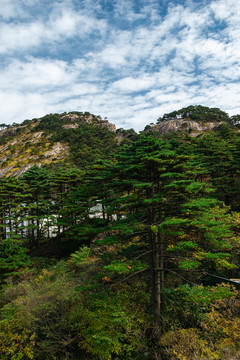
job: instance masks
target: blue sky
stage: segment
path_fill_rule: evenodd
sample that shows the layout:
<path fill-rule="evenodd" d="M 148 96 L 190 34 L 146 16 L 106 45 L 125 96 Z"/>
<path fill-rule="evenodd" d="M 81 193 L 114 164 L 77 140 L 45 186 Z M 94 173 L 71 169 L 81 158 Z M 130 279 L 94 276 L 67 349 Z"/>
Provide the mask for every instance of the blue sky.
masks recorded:
<path fill-rule="evenodd" d="M 50 113 L 70 111 L 87 111 L 106 118 L 118 127 L 140 130 L 163 114 L 186 106 L 199 104 L 211 107 L 218 107 L 232 115 L 240 113 L 240 0 L 177 0 L 173 1 L 161 0 L 16 0 L 0 0 L 0 123 L 20 122 Z"/>

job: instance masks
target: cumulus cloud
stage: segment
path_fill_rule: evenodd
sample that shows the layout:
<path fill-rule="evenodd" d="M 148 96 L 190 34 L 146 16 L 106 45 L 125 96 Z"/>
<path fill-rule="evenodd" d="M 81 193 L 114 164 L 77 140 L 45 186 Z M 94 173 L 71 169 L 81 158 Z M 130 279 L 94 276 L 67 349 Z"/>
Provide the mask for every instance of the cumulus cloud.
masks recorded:
<path fill-rule="evenodd" d="M 96 21 L 96 19 L 79 13 L 74 11 L 70 8 L 64 6 L 60 7 L 56 5 L 57 7 L 50 15 L 48 19 L 42 18 L 39 20 L 34 17 L 32 17 L 30 21 L 25 21 L 0 23 L 0 53 L 6 53 L 18 51 L 24 51 L 34 47 L 39 47 L 44 44 L 53 44 L 57 42 L 67 41 L 68 38 L 75 37 L 81 39 L 95 32 L 100 33 L 104 32 L 105 28 L 105 20 Z"/>
<path fill-rule="evenodd" d="M 28 61 L 13 60 L 4 70 L 0 72 L 0 81 L 2 89 L 9 90 L 23 91 L 27 90 L 31 91 L 35 90 L 40 91 L 47 88 L 49 89 L 54 88 L 57 86 L 64 86 L 70 83 L 74 80 L 75 76 L 74 72 L 71 72 L 68 66 L 65 62 L 57 60 L 50 60 L 29 58 Z"/>
<path fill-rule="evenodd" d="M 128 77 L 124 78 L 123 78 L 113 83 L 112 88 L 125 93 L 138 92 L 146 90 L 154 86 L 155 80 L 155 79 L 149 76 L 142 75 L 144 76 L 137 78 Z"/>
<path fill-rule="evenodd" d="M 192 104 L 199 104 L 219 107 L 231 114 L 240 112 L 239 101 L 240 89 L 239 85 L 240 45 L 240 2 L 233 0 L 215 0 L 199 2 L 192 1 L 160 2 L 156 0 L 145 1 L 127 0 L 118 1 L 84 0 L 62 0 L 44 1 L 44 7 L 36 0 L 0 0 L 0 97 L 2 122 L 20 122 L 27 118 L 41 116 L 49 112 L 59 112 L 75 110 L 88 111 L 105 116 L 119 127 L 133 127 L 137 130 L 141 130 L 149 123 L 154 121 L 164 113 Z"/>
<path fill-rule="evenodd" d="M 21 1 L 15 2 L 17 1 L 11 0 L 0 0 L 0 18 L 3 18 L 4 20 L 8 20 L 11 18 L 18 16 L 24 16 L 24 11 L 23 13 Z"/>

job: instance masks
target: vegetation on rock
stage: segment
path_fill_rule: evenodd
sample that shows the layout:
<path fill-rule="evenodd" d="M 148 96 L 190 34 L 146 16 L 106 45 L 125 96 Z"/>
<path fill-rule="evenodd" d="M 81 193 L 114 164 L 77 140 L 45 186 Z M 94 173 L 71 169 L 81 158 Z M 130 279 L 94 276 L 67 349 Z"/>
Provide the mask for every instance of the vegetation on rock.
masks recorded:
<path fill-rule="evenodd" d="M 218 108 L 210 108 L 205 106 L 197 105 L 195 106 L 189 106 L 176 111 L 170 112 L 172 113 L 165 114 L 157 120 L 159 122 L 177 118 L 193 120 L 203 122 L 214 122 L 229 121 L 229 117 L 227 113 L 223 111 Z"/>

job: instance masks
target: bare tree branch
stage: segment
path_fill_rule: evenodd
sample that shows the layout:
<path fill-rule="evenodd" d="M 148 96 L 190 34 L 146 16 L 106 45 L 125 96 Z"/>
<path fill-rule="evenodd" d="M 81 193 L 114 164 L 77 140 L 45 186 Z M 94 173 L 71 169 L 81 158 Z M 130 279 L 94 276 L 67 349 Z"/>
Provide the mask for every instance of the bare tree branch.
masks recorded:
<path fill-rule="evenodd" d="M 133 259 L 134 260 L 136 260 L 141 257 L 149 253 L 153 252 L 153 250 L 148 250 L 150 251 L 147 251 L 142 254 L 141 254 Z"/>
<path fill-rule="evenodd" d="M 114 285 L 115 286 L 125 281 L 133 276 L 143 272 L 151 270 L 148 268 L 146 269 L 144 269 L 136 272 L 128 276 L 114 284 L 111 285 L 111 289 Z"/>
<path fill-rule="evenodd" d="M 182 276 L 177 273 L 173 271 L 168 269 L 164 269 L 164 270 L 172 273 L 181 278 L 185 281 L 195 286 L 196 286 L 198 285 L 188 280 Z"/>

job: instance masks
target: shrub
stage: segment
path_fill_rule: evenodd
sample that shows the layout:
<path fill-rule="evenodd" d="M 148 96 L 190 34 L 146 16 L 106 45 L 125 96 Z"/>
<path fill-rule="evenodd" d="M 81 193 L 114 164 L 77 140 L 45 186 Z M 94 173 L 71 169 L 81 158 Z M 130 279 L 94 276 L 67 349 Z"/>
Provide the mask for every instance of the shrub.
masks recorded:
<path fill-rule="evenodd" d="M 206 340 L 201 339 L 199 330 L 192 328 L 188 329 L 183 329 L 169 332 L 164 335 L 161 340 L 160 344 L 164 349 L 164 359 L 173 360 L 199 360 L 220 359 L 219 355 L 211 350 Z"/>

